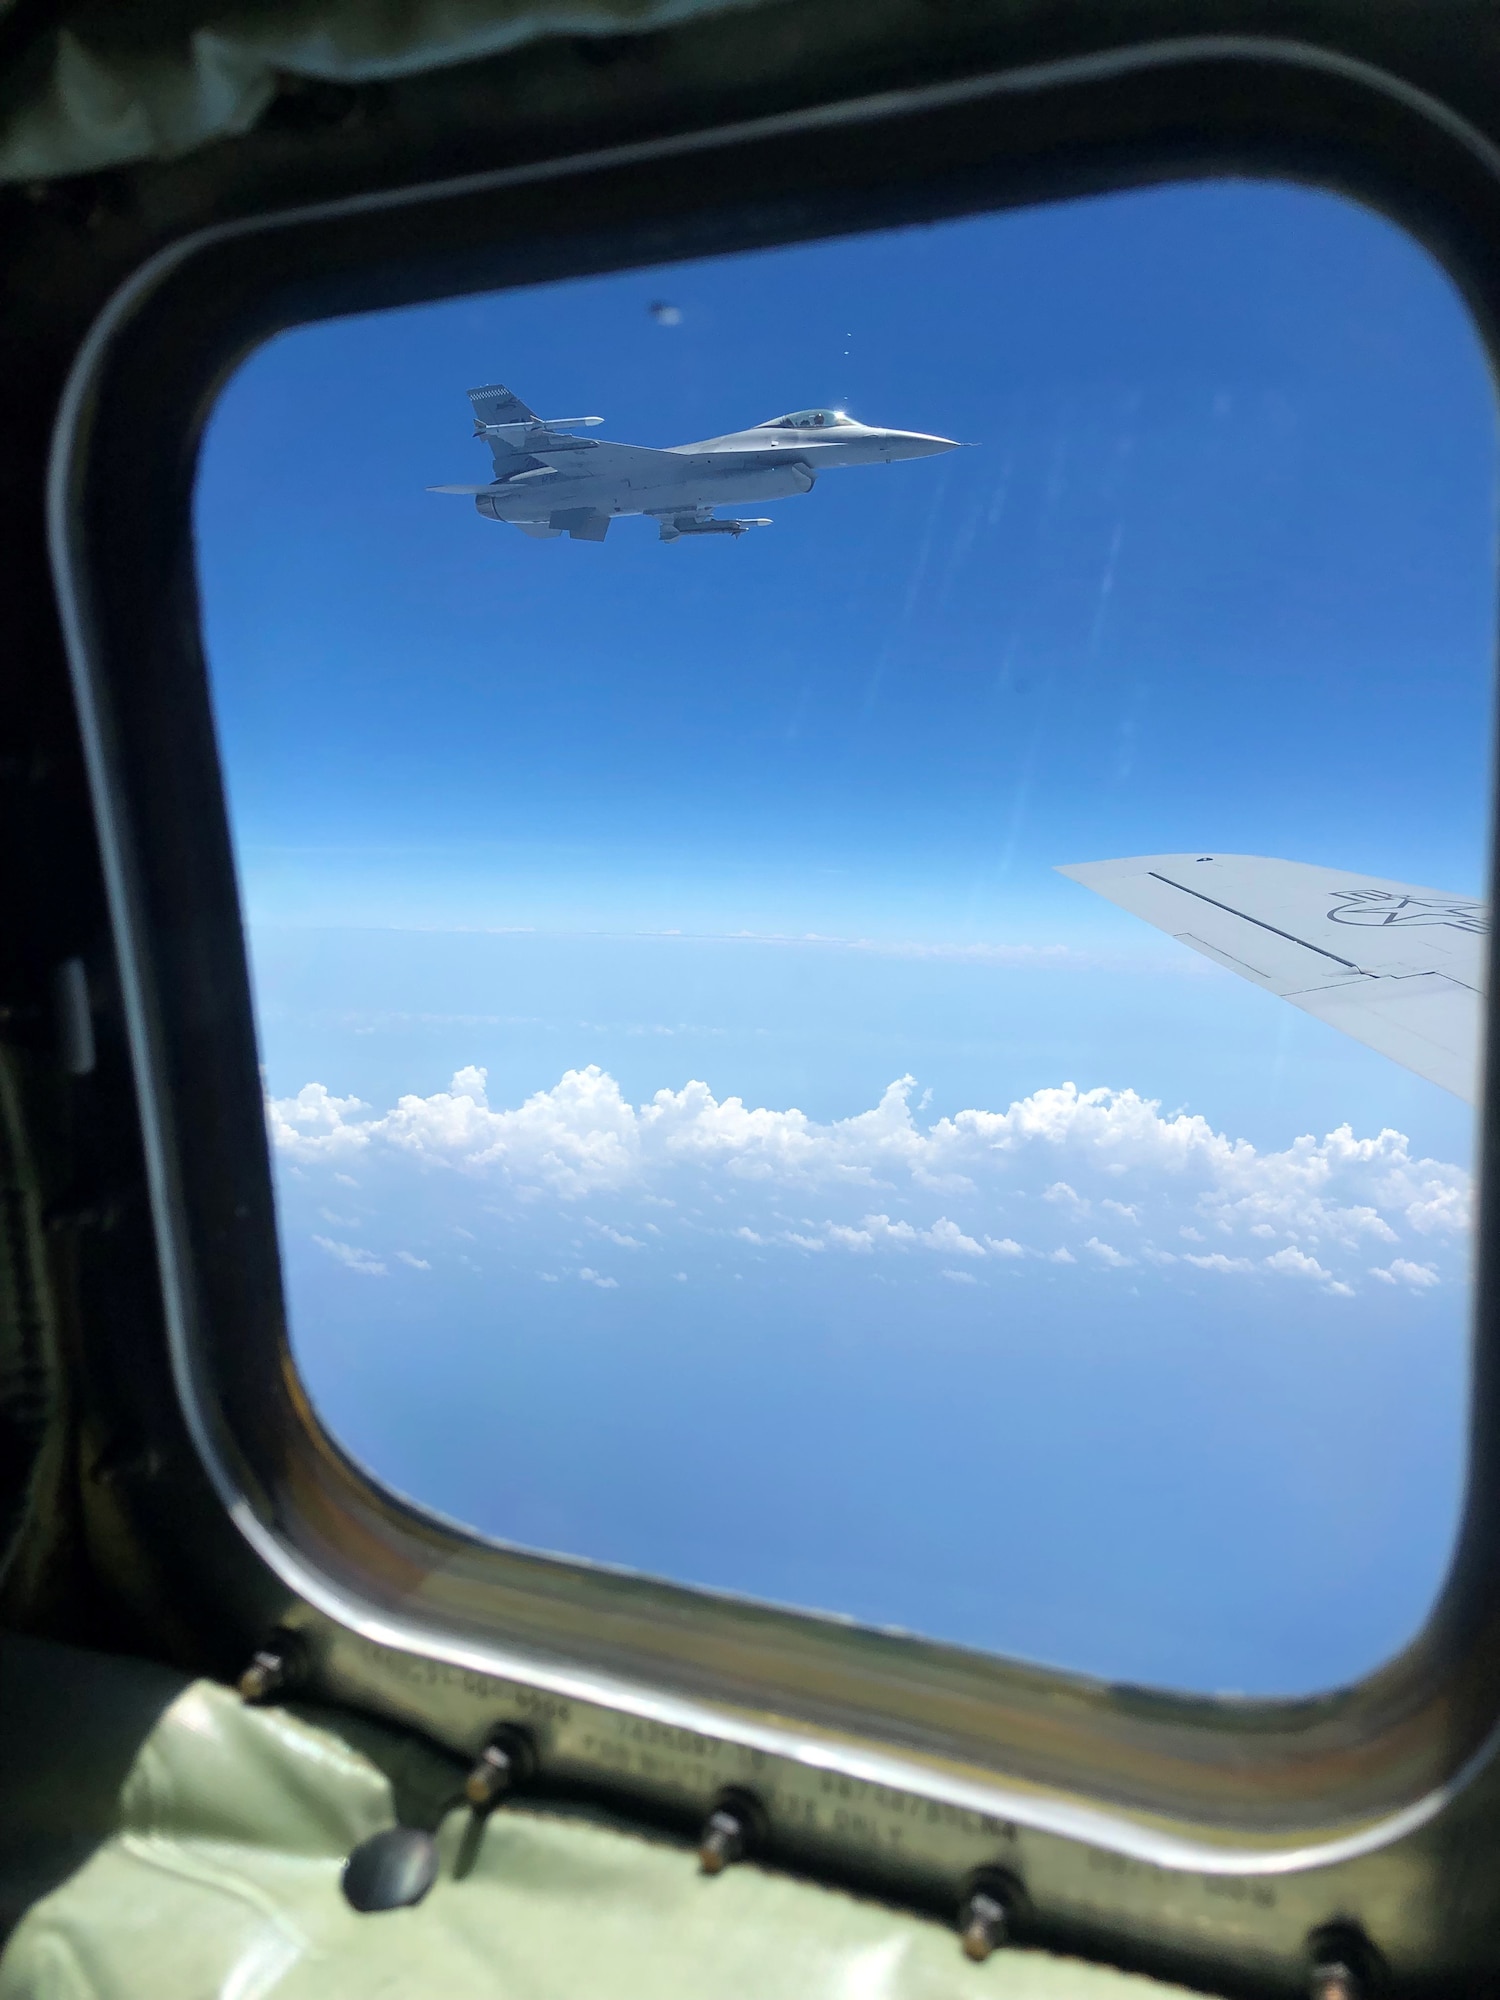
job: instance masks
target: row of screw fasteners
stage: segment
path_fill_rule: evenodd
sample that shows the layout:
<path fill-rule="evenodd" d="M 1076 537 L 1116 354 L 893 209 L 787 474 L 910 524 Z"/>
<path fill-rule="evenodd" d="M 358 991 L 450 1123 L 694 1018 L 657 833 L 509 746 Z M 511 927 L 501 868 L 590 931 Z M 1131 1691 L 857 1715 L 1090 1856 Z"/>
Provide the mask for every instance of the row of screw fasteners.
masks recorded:
<path fill-rule="evenodd" d="M 1378 1955 L 1357 1925 L 1336 1922 L 1313 1933 L 1309 1940 L 1308 2000 L 1371 2000 L 1382 1984 Z M 982 1962 L 1011 1938 L 1025 1895 L 1015 1878 L 996 1871 L 980 1871 L 970 1878 L 959 1906 L 958 1927 L 963 1951 L 972 1962 Z M 701 1871 L 710 1877 L 765 1848 L 768 1826 L 764 1808 L 752 1793 L 733 1787 L 720 1795 L 701 1828 L 697 1852 Z M 533 1773 L 536 1765 L 535 1747 L 526 1731 L 506 1724 L 493 1732 L 464 1780 L 464 1799 L 477 1814 L 487 1813 Z M 279 1627 L 253 1656 L 238 1679 L 238 1692 L 247 1703 L 263 1703 L 294 1690 L 305 1674 L 305 1645 L 297 1631 Z"/>
<path fill-rule="evenodd" d="M 477 1812 L 488 1812 L 507 1794 L 530 1776 L 536 1765 L 535 1748 L 527 1731 L 513 1725 L 501 1725 L 492 1732 L 464 1781 L 463 1794 L 466 1802 Z M 279 1626 L 253 1655 L 237 1680 L 237 1692 L 247 1704 L 265 1703 L 295 1691 L 306 1678 L 307 1661 L 305 1643 L 298 1631 Z"/>
<path fill-rule="evenodd" d="M 1330 1924 L 1309 1937 L 1308 2000 L 1373 2000 L 1383 1984 L 1380 1958 L 1360 1929 L 1353 1924 Z M 1024 1921 L 1026 1894 L 1017 1878 L 1000 1870 L 980 1870 L 969 1878 L 959 1904 L 957 1925 L 964 1955 L 981 1964 L 1013 1937 L 1018 1920 Z M 704 1822 L 698 1844 L 699 1865 L 705 1875 L 714 1876 L 764 1847 L 768 1828 L 764 1810 L 751 1793 L 733 1789 L 721 1794 Z"/>
<path fill-rule="evenodd" d="M 753 1794 L 735 1787 L 720 1793 L 702 1826 L 698 1844 L 699 1867 L 704 1875 L 715 1877 L 734 1864 L 764 1849 L 769 1829 L 764 1808 Z M 996 1871 L 981 1871 L 970 1878 L 958 1912 L 958 1926 L 965 1955 L 976 1962 L 984 1960 L 1009 1937 L 1017 1912 L 1024 1906 L 1024 1893 L 1014 1878 Z"/>

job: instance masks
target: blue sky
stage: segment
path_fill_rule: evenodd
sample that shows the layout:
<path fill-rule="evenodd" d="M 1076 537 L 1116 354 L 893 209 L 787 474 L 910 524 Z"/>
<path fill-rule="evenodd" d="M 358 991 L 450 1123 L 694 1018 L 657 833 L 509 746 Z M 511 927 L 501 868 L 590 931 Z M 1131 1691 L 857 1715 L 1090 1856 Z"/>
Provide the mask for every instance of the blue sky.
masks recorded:
<path fill-rule="evenodd" d="M 1198 1687 L 1309 1688 L 1368 1669 L 1420 1623 L 1450 1546 L 1462 1461 L 1469 1113 L 1440 1092 L 1172 945 L 1053 872 L 1055 863 L 1177 848 L 1276 854 L 1461 892 L 1482 891 L 1494 621 L 1495 411 L 1480 344 L 1447 279 L 1391 225 L 1333 196 L 1230 182 L 1160 191 L 327 323 L 270 342 L 231 381 L 210 424 L 197 499 L 205 622 L 254 958 L 297 1353 L 327 1421 L 383 1477 L 490 1533 L 1125 1677 Z M 530 542 L 427 486 L 488 476 L 463 391 L 499 379 L 544 412 L 602 411 L 612 438 L 681 443 L 814 402 L 975 443 L 936 461 L 828 474 L 756 536 L 661 546 L 650 523 L 618 522 L 604 545 Z M 505 1440 L 491 1464 L 452 1451 L 455 1406 Z M 717 1516 L 693 1502 L 725 1462 L 739 1469 Z M 973 1536 L 1006 1550 L 994 1574 L 953 1552 Z"/>

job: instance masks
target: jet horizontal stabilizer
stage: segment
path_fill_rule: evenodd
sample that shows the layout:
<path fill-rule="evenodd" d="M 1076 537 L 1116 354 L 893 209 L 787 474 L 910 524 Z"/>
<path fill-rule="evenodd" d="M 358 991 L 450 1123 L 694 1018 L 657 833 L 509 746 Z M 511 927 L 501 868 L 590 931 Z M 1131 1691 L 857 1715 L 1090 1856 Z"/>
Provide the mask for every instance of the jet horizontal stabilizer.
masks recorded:
<path fill-rule="evenodd" d="M 475 434 L 489 440 L 492 445 L 519 452 L 593 450 L 598 449 L 598 441 L 573 436 L 542 423 L 527 424 L 476 425 Z"/>

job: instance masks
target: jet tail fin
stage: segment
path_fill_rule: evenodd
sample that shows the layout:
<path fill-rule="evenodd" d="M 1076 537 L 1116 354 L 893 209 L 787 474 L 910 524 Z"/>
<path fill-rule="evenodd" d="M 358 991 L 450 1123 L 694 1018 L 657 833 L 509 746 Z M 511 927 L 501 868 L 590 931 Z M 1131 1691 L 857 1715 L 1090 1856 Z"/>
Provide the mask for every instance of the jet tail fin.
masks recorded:
<path fill-rule="evenodd" d="M 485 425 L 538 422 L 536 413 L 505 386 L 497 384 L 472 388 L 467 392 L 478 424 Z"/>

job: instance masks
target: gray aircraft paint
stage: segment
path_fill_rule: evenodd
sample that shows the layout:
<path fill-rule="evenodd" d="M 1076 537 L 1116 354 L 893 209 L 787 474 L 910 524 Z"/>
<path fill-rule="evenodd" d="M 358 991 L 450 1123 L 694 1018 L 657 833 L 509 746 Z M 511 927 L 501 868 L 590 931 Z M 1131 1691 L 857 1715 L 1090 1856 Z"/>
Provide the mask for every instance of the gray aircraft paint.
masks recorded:
<path fill-rule="evenodd" d="M 1065 865 L 1058 871 L 1175 937 L 1178 941 L 1471 1103 L 1477 1102 L 1489 921 L 1488 905 L 1475 899 L 1309 864 L 1255 856 L 1174 854 Z"/>
<path fill-rule="evenodd" d="M 933 435 L 868 426 L 832 409 L 797 411 L 728 435 L 658 450 L 575 435 L 602 422 L 595 416 L 543 419 L 501 384 L 470 389 L 476 433 L 490 445 L 496 477 L 488 486 L 453 485 L 430 487 L 432 492 L 471 495 L 480 514 L 536 537 L 602 541 L 615 517 L 642 515 L 657 519 L 662 541 L 703 534 L 739 534 L 770 523 L 762 518 L 717 519 L 713 510 L 720 504 L 762 503 L 808 492 L 821 471 L 929 456 L 956 448 L 956 441 Z"/>

